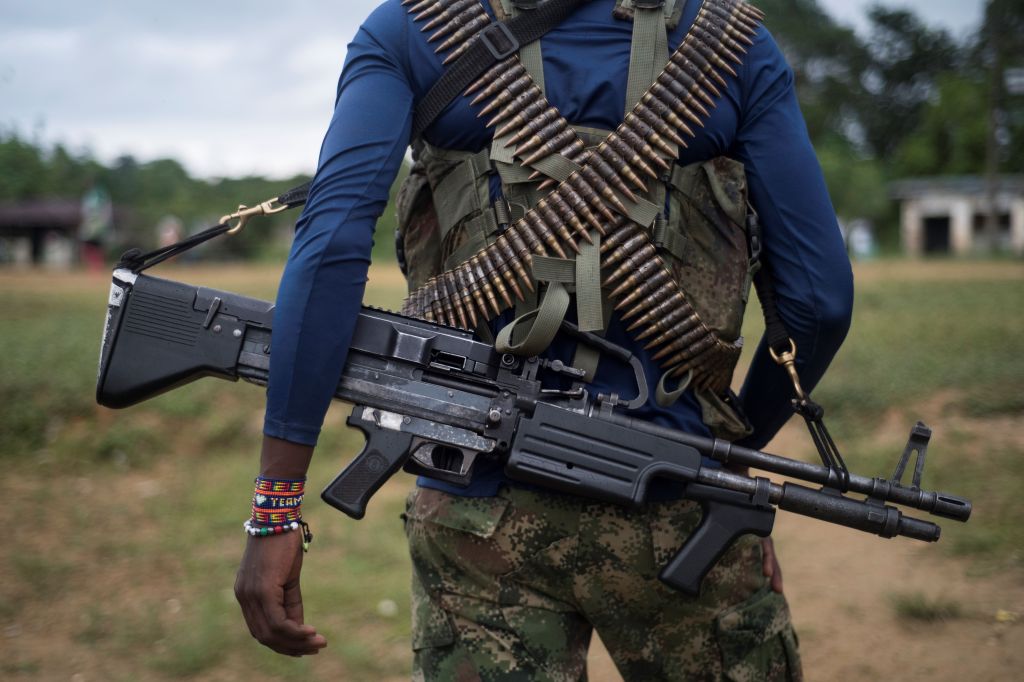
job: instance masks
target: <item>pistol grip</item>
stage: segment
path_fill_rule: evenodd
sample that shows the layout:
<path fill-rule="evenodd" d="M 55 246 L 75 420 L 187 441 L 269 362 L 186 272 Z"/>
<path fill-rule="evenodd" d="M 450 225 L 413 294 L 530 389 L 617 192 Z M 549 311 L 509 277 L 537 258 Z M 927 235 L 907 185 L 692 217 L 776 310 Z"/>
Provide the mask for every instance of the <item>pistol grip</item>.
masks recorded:
<path fill-rule="evenodd" d="M 321 498 L 328 504 L 355 519 L 363 519 L 368 501 L 384 482 L 400 469 L 410 454 L 412 438 L 411 434 L 379 426 L 357 417 L 357 412 L 362 411 L 362 407 L 357 406 L 347 423 L 363 431 L 366 441 L 363 449 L 354 459 L 321 493 Z"/>
<path fill-rule="evenodd" d="M 704 577 L 739 536 L 750 533 L 764 537 L 770 534 L 774 521 L 775 511 L 774 507 L 752 504 L 747 495 L 699 485 L 688 485 L 686 496 L 701 503 L 703 511 L 700 523 L 671 561 L 660 572 L 659 579 L 664 583 L 690 596 L 697 597 Z"/>

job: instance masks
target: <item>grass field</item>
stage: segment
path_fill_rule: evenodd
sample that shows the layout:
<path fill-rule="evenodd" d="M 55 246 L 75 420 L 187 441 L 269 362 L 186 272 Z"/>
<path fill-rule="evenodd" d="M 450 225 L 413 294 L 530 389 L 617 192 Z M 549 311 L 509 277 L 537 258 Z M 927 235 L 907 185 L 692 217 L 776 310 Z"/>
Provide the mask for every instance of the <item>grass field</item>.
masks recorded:
<path fill-rule="evenodd" d="M 176 679 L 404 679 L 408 673 L 408 561 L 398 516 L 411 481 L 406 476 L 389 483 L 373 501 L 366 519 L 356 524 L 313 499 L 305 510 L 317 537 L 303 573 L 307 617 L 331 642 L 326 653 L 311 660 L 292 660 L 267 653 L 250 639 L 230 590 L 244 540 L 240 524 L 247 514 L 262 418 L 262 390 L 208 379 L 128 410 L 114 413 L 93 404 L 95 365 L 109 279 L 97 275 L 0 271 L 0 402 L 0 490 L 9 514 L 0 566 L 0 678 L 101 680 Z M 1024 348 L 1024 266 L 1017 263 L 883 262 L 857 267 L 857 303 L 852 334 L 816 396 L 828 408 L 830 425 L 857 473 L 888 476 L 914 419 L 924 418 L 936 429 L 924 485 L 974 497 L 977 513 L 966 527 L 945 523 L 942 545 L 951 562 L 967 556 L 974 580 L 1000 573 L 1024 578 Z M 165 268 L 155 274 L 271 299 L 279 272 L 272 268 Z M 358 436 L 344 428 L 345 405 L 333 406 L 310 476 L 314 489 L 327 482 L 362 445 Z M 373 269 L 367 303 L 395 307 L 405 290 L 396 270 Z M 913 595 L 894 598 L 891 609 L 908 613 L 945 614 L 955 607 L 915 604 Z M 748 338 L 759 335 L 756 310 L 748 316 Z M 808 679 L 829 679 L 828 671 L 816 671 Z"/>

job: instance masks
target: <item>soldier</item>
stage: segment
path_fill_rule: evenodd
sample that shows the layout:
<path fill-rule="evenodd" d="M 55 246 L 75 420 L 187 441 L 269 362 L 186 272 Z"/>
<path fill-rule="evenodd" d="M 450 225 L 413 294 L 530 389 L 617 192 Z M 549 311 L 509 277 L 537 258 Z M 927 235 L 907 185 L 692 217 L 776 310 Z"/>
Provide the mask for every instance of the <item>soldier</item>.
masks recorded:
<path fill-rule="evenodd" d="M 753 270 L 763 264 L 773 275 L 779 312 L 800 352 L 798 368 L 803 387 L 813 389 L 845 336 L 851 312 L 852 277 L 835 217 L 796 101 L 792 75 L 756 10 L 737 0 L 595 0 L 583 3 L 564 22 L 491 69 L 412 140 L 414 113 L 446 68 L 493 21 L 536 10 L 530 0 L 388 0 L 367 19 L 350 45 L 318 169 L 280 287 L 275 315 L 272 365 L 257 494 L 236 590 L 253 637 L 283 655 L 317 654 L 327 641 L 303 620 L 299 581 L 302 557 L 296 500 L 348 346 L 366 281 L 373 229 L 410 141 L 418 159 L 400 204 L 400 224 L 411 292 L 405 311 L 497 335 L 497 343 L 520 353 L 540 352 L 587 370 L 588 391 L 630 394 L 631 372 L 554 333 L 564 315 L 640 356 L 656 396 L 632 414 L 669 426 L 764 446 L 789 416 L 792 385 L 761 344 L 755 353 L 739 399 L 727 391 L 740 345 L 739 328 Z M 413 562 L 414 676 L 430 680 L 584 680 L 587 647 L 595 627 L 625 679 L 797 679 L 802 672 L 772 543 L 746 536 L 709 573 L 700 599 L 689 598 L 658 583 L 657 573 L 699 521 L 699 509 L 666 481 L 643 509 L 632 510 L 510 483 L 497 462 L 484 463 L 467 489 L 422 478 L 409 499 L 405 521 Z M 569 263 L 572 282 L 537 273 Z M 553 303 L 559 290 L 574 289 L 576 306 Z M 760 217 L 760 233 L 746 219 L 749 205 Z"/>

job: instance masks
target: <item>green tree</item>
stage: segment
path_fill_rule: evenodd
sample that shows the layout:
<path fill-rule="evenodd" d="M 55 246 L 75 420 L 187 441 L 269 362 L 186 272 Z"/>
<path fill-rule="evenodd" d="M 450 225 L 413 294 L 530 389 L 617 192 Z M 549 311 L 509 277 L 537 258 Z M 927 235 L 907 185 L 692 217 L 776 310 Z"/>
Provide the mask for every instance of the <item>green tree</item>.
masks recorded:
<path fill-rule="evenodd" d="M 925 104 L 918 126 L 902 143 L 894 156 L 895 171 L 898 175 L 911 176 L 946 174 L 978 174 L 984 168 L 988 130 L 988 109 L 987 84 L 980 78 L 950 73 L 938 77 L 937 95 L 933 101 Z"/>

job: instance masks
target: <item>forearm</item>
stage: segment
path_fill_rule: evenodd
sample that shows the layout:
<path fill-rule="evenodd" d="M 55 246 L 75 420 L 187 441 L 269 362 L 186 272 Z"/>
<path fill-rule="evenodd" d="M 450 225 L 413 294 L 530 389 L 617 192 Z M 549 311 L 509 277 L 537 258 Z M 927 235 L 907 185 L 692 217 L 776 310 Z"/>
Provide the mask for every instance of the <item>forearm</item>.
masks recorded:
<path fill-rule="evenodd" d="M 314 450 L 313 446 L 293 442 L 265 435 L 263 439 L 260 462 L 260 476 L 273 479 L 300 479 L 305 478 Z"/>

